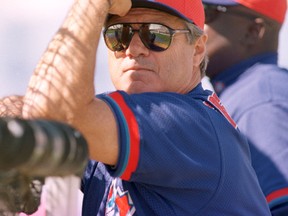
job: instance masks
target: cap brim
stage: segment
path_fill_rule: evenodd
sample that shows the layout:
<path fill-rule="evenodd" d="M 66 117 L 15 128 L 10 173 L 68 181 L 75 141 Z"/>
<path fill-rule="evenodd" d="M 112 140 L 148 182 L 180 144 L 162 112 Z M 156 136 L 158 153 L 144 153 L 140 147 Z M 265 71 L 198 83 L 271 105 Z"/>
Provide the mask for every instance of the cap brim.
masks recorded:
<path fill-rule="evenodd" d="M 170 7 L 159 2 L 155 2 L 147 1 L 148 0 L 144 1 L 139 0 L 135 1 L 132 1 L 132 8 L 146 8 L 159 10 L 165 12 L 183 19 L 191 23 L 194 23 L 194 21 L 185 16 L 179 12 Z"/>
<path fill-rule="evenodd" d="M 232 0 L 202 0 L 202 3 L 207 4 L 219 5 L 232 6 L 238 5 L 240 4 Z"/>

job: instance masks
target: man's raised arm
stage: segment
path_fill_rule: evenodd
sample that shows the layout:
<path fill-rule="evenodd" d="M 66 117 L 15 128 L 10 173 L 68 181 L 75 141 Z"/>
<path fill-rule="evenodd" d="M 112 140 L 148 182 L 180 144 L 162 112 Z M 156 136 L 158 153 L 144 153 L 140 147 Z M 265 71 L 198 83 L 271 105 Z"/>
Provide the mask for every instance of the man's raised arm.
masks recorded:
<path fill-rule="evenodd" d="M 96 52 L 100 36 L 106 17 L 108 13 L 123 15 L 127 13 L 131 6 L 131 0 L 76 0 L 72 6 L 63 24 L 50 43 L 47 48 L 34 72 L 29 84 L 27 92 L 24 99 L 23 118 L 43 118 L 56 120 L 65 122 L 70 124 L 82 132 L 89 144 L 90 156 L 94 159 L 108 164 L 115 165 L 117 160 L 118 154 L 117 134 L 116 123 L 112 113 L 105 103 L 95 98 L 94 75 Z"/>

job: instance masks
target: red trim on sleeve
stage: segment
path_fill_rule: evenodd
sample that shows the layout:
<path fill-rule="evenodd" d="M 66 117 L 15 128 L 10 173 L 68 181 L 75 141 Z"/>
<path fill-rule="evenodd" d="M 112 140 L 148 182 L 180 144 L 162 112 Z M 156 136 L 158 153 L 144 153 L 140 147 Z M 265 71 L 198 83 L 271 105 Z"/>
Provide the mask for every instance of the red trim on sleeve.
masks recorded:
<path fill-rule="evenodd" d="M 129 180 L 131 176 L 132 173 L 136 170 L 138 163 L 140 151 L 140 137 L 138 125 L 135 115 L 127 105 L 123 98 L 123 96 L 118 92 L 114 92 L 110 94 L 110 97 L 114 99 L 121 108 L 122 111 L 127 123 L 129 132 L 130 139 L 130 143 L 129 144 L 130 150 L 127 167 L 121 177 L 121 178 L 125 180 Z"/>
<path fill-rule="evenodd" d="M 288 188 L 283 188 L 285 189 L 281 189 L 273 192 L 269 194 L 266 198 L 267 202 L 269 203 L 274 200 L 280 198 L 284 196 L 288 196 Z"/>

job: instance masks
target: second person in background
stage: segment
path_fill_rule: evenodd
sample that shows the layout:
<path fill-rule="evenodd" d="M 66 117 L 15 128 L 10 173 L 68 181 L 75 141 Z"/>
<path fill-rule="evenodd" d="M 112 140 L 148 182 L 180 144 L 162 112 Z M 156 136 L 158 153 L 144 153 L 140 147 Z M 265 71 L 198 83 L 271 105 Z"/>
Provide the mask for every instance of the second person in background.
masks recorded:
<path fill-rule="evenodd" d="M 287 134 L 288 128 L 288 70 L 278 67 L 278 42 L 279 32 L 285 16 L 287 5 L 287 0 L 203 0 L 206 16 L 205 31 L 208 35 L 207 50 L 210 61 L 207 70 L 207 74 L 210 78 L 216 92 L 232 117 L 238 125 L 241 132 L 245 134 L 250 144 L 252 163 L 273 216 L 288 216 L 288 138 Z"/>

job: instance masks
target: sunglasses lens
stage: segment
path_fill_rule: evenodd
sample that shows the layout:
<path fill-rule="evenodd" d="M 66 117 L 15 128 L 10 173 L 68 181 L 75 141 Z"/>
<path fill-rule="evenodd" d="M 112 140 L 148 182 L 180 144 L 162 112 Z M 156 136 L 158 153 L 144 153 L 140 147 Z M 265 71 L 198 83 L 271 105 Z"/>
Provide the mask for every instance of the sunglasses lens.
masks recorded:
<path fill-rule="evenodd" d="M 115 51 L 119 51 L 124 50 L 128 47 L 130 42 L 133 35 L 133 33 L 131 28 L 129 25 L 119 24 L 114 24 L 116 25 L 109 26 L 104 32 L 104 39 L 107 46 L 110 50 Z"/>
<path fill-rule="evenodd" d="M 166 50 L 169 46 L 171 42 L 172 36 L 169 30 L 166 26 L 159 24 L 144 24 L 141 29 L 140 31 L 140 35 L 141 39 L 145 46 L 151 50 L 156 51 L 162 51 Z"/>
<path fill-rule="evenodd" d="M 160 52 L 166 50 L 170 45 L 172 39 L 172 35 L 168 27 L 160 24 L 142 24 L 139 30 L 133 30 L 129 24 L 115 24 L 108 27 L 104 30 L 104 39 L 107 46 L 110 50 L 115 51 L 121 51 L 127 49 L 130 43 L 132 38 L 135 31 L 139 32 L 139 37 L 140 35 L 141 40 L 146 47 L 151 50 Z"/>

